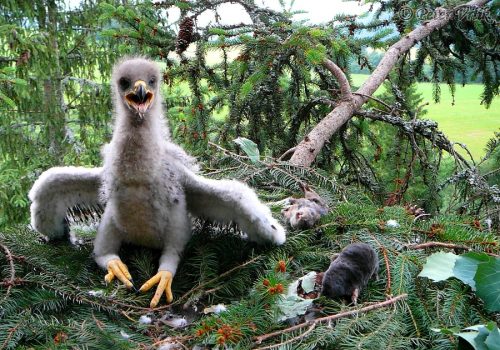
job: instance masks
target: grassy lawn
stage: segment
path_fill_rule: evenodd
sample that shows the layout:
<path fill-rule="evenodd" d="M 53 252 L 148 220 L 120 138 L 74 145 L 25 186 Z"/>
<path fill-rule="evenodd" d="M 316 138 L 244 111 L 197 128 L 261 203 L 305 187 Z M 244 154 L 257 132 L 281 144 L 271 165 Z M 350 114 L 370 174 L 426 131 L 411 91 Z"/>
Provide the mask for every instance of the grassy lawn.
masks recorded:
<path fill-rule="evenodd" d="M 427 113 L 424 117 L 439 122 L 439 127 L 449 138 L 452 141 L 463 143 L 467 146 L 477 161 L 484 153 L 484 148 L 488 140 L 493 137 L 495 131 L 500 131 L 500 98 L 496 98 L 488 109 L 480 104 L 482 90 L 482 86 L 478 84 L 470 84 L 463 87 L 457 84 L 456 89 L 454 106 L 450 90 L 446 84 L 441 84 L 441 99 L 440 103 L 435 103 L 432 97 L 432 83 L 418 83 L 418 90 L 422 95 L 424 102 L 430 103 L 426 107 Z M 354 86 L 359 86 L 367 77 L 367 75 L 355 74 L 352 78 Z M 460 152 L 460 146 L 456 148 Z"/>

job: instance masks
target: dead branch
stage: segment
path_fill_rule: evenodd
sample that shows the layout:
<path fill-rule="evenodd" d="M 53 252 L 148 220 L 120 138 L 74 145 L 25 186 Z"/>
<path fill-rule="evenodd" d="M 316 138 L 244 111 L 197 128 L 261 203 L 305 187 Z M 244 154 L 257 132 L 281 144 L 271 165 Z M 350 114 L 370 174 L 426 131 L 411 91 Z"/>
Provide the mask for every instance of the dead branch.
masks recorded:
<path fill-rule="evenodd" d="M 466 246 L 449 243 L 439 242 L 425 242 L 427 243 L 415 244 L 408 245 L 405 247 L 412 250 L 427 249 L 425 248 L 440 247 L 452 249 L 456 249 L 471 250 L 471 248 Z"/>
<path fill-rule="evenodd" d="M 415 120 L 408 121 L 396 116 L 388 114 L 381 114 L 368 111 L 360 111 L 355 113 L 355 115 L 373 120 L 385 122 L 399 128 L 404 134 L 411 136 L 418 134 L 426 138 L 439 148 L 445 151 L 455 158 L 460 161 L 462 165 L 469 168 L 469 165 L 466 159 L 456 152 L 453 147 L 454 143 L 448 140 L 444 134 L 437 129 L 438 125 L 436 122 L 429 120 L 413 119 Z"/>
<path fill-rule="evenodd" d="M 303 338 L 307 336 L 313 331 L 316 326 L 316 323 L 312 323 L 308 329 L 304 332 L 295 337 L 292 338 L 280 343 L 276 344 L 269 345 L 267 346 L 254 349 L 255 350 L 264 350 L 278 348 L 284 345 L 292 343 Z"/>
<path fill-rule="evenodd" d="M 301 323 L 291 327 L 255 337 L 254 339 L 256 344 L 260 344 L 264 341 L 270 338 L 292 332 L 303 328 L 309 326 L 331 321 L 338 319 L 360 314 L 361 313 L 365 313 L 369 311 L 389 306 L 399 301 L 407 298 L 408 294 L 402 294 L 382 302 L 370 305 L 357 310 L 353 310 L 318 318 L 314 320 Z"/>
<path fill-rule="evenodd" d="M 292 147 L 294 148 L 289 149 L 282 154 L 277 160 L 278 161 L 283 161 L 284 158 L 289 155 L 293 153 L 294 151 L 295 153 L 296 147 Z"/>
<path fill-rule="evenodd" d="M 342 100 L 348 101 L 352 99 L 352 94 L 350 85 L 348 80 L 345 74 L 340 67 L 335 64 L 335 63 L 328 59 L 324 59 L 322 63 L 325 68 L 327 69 L 335 76 L 339 83 L 341 94 Z"/>
<path fill-rule="evenodd" d="M 349 100 L 340 102 L 338 106 L 334 109 L 310 131 L 298 145 L 296 150 L 289 161 L 295 165 L 309 167 L 321 150 L 326 142 L 339 130 L 341 126 L 351 119 L 353 115 L 368 99 L 367 97 L 355 95 Z M 449 21 L 455 17 L 457 7 L 448 10 L 441 8 L 437 8 L 435 18 L 422 24 L 390 47 L 374 71 L 357 92 L 361 94 L 371 96 L 386 78 L 391 70 L 402 56 L 421 40 L 427 37 L 432 33 L 446 25 Z M 459 5 L 459 7 L 467 6 L 478 7 L 485 5 L 490 0 L 472 0 L 465 4 Z"/>

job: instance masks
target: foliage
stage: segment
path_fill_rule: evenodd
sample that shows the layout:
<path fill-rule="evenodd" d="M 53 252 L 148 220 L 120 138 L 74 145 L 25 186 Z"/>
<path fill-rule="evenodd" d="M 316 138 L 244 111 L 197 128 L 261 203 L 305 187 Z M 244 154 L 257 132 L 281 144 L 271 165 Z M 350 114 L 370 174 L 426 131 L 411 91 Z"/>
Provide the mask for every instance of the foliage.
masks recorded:
<path fill-rule="evenodd" d="M 427 261 L 419 275 L 421 277 L 426 277 L 436 281 L 442 281 L 454 277 L 469 285 L 485 303 L 485 308 L 490 311 L 500 311 L 500 258 L 491 257 L 486 254 L 470 253 L 458 256 L 454 254 L 440 252 L 427 257 Z"/>
<path fill-rule="evenodd" d="M 26 193 L 41 170 L 51 166 L 67 164 L 80 165 L 98 165 L 100 145 L 110 137 L 111 104 L 108 84 L 101 77 L 109 76 L 111 66 L 119 53 L 113 43 L 102 40 L 97 19 L 99 8 L 96 1 L 86 1 L 76 10 L 67 10 L 63 1 L 49 0 L 39 0 L 30 2 L 3 1 L 0 6 L 1 15 L 0 22 L 0 111 L 0 165 L 2 202 L 6 203 L 0 211 L 0 225 L 26 220 L 28 203 Z"/>
<path fill-rule="evenodd" d="M 259 246 L 241 239 L 239 232 L 232 227 L 221 227 L 197 221 L 194 236 L 188 246 L 173 285 L 174 305 L 153 310 L 148 308 L 149 294 L 134 294 L 117 285 L 104 286 L 103 274 L 92 261 L 90 240 L 94 234 L 74 230 L 83 240 L 83 245 L 73 246 L 66 241 L 46 243 L 35 233 L 22 227 L 14 227 L 1 234 L 2 261 L 2 299 L 3 311 L 0 324 L 0 342 L 6 349 L 32 345 L 36 348 L 65 348 L 84 343 L 89 348 L 149 348 L 151 344 L 182 343 L 189 347 L 199 344 L 246 349 L 256 345 L 255 337 L 288 327 L 287 322 L 278 321 L 281 316 L 279 301 L 290 284 L 310 271 L 325 271 L 333 254 L 352 242 L 366 242 L 376 248 L 380 257 L 380 280 L 371 282 L 361 295 L 358 307 L 323 298 L 315 299 L 313 318 L 355 309 L 371 303 L 384 301 L 388 295 L 408 294 L 407 298 L 392 306 L 318 325 L 309 334 L 303 329 L 267 339 L 261 346 L 283 342 L 298 336 L 302 339 L 299 348 L 355 348 L 370 349 L 376 344 L 385 348 L 415 346 L 420 349 L 454 349 L 458 338 L 434 332 L 433 328 L 462 328 L 491 321 L 500 322 L 499 314 L 487 312 L 483 304 L 470 287 L 452 280 L 433 284 L 418 276 L 424 261 L 436 248 L 419 248 L 416 244 L 438 241 L 468 247 L 479 253 L 498 253 L 498 237 L 487 230 L 481 230 L 474 226 L 470 217 L 445 215 L 434 217 L 426 221 L 418 220 L 407 209 L 397 206 L 381 208 L 360 192 L 332 186 L 319 176 L 281 165 L 267 166 L 249 179 L 261 189 L 260 196 L 273 202 L 297 191 L 296 181 L 307 181 L 327 199 L 332 210 L 315 229 L 299 232 L 289 232 L 287 242 L 281 247 Z M 121 255 L 131 270 L 135 283 L 139 284 L 154 273 L 158 254 L 142 248 L 128 246 L 122 249 Z M 226 159 L 218 157 L 213 162 L 248 162 L 245 169 L 228 166 L 224 175 L 216 172 L 213 176 L 227 176 L 245 173 L 251 174 L 257 165 L 240 156 L 235 159 L 229 152 Z M 168 314 L 185 315 L 189 325 L 182 329 L 172 329 L 162 321 Z M 204 307 L 219 303 L 227 304 L 227 311 L 210 315 L 199 314 Z M 142 314 L 153 318 L 152 324 L 142 324 L 137 321 Z M 388 220 L 396 220 L 399 225 L 387 225 Z M 122 331 L 131 337 L 125 340 Z"/>

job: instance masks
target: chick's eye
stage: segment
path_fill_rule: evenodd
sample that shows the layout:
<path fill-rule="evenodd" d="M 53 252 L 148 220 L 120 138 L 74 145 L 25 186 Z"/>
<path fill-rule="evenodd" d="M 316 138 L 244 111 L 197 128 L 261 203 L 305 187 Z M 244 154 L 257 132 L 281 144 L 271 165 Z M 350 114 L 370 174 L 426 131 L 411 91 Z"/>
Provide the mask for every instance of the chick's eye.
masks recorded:
<path fill-rule="evenodd" d="M 155 78 L 151 78 L 149 82 L 149 85 L 154 86 L 156 82 L 156 79 Z"/>
<path fill-rule="evenodd" d="M 118 83 L 119 83 L 120 88 L 123 90 L 125 90 L 129 88 L 131 84 L 130 80 L 126 78 L 120 78 Z"/>

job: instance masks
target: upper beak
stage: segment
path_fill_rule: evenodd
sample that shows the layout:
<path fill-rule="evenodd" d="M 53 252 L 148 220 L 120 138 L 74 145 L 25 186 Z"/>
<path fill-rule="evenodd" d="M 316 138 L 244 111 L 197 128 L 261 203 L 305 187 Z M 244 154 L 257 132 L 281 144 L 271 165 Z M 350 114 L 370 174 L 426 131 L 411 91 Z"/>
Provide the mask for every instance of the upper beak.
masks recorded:
<path fill-rule="evenodd" d="M 145 84 L 143 81 L 140 81 L 136 88 L 134 92 L 138 96 L 139 100 L 140 103 L 144 103 L 146 100 L 147 92 Z"/>
<path fill-rule="evenodd" d="M 142 114 L 146 112 L 149 108 L 154 98 L 154 92 L 148 89 L 147 85 L 143 80 L 139 80 L 135 82 L 133 90 L 126 94 L 125 98 L 129 106 L 133 108 L 138 112 Z"/>

